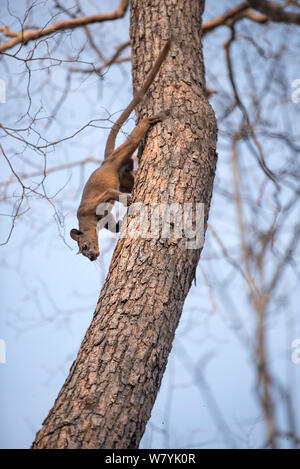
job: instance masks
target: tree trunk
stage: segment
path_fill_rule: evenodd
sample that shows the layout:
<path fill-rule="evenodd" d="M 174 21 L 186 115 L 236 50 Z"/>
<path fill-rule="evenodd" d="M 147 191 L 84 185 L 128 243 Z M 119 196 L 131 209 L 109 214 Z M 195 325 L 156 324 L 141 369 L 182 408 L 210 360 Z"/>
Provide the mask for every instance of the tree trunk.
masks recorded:
<path fill-rule="evenodd" d="M 82 343 L 77 357 L 71 368 L 70 373 L 33 444 L 33 448 L 137 448 L 157 395 L 185 298 L 193 280 L 201 249 L 186 249 L 186 239 L 141 238 L 134 239 L 127 237 L 119 240 L 112 259 L 110 269 L 91 324 Z M 205 203 L 205 228 L 209 209 L 216 163 L 216 126 L 214 114 L 205 96 L 205 82 L 201 40 L 201 19 L 204 0 L 131 0 L 131 27 L 133 82 L 135 90 L 141 84 L 167 38 L 172 34 L 173 40 L 170 52 L 145 100 L 139 107 L 139 118 L 170 108 L 170 116 L 162 123 L 155 125 L 149 132 L 140 163 L 138 177 L 133 196 L 133 202 L 142 202 L 148 206 L 156 202 L 169 204 L 191 202 Z M 133 215 L 128 217 L 129 222 L 133 219 Z"/>

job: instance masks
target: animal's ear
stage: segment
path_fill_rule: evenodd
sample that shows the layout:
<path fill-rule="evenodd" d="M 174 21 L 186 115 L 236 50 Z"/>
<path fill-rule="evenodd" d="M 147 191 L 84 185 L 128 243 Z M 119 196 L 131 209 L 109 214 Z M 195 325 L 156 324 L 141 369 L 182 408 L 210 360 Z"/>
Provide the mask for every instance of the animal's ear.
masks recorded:
<path fill-rule="evenodd" d="M 72 229 L 70 232 L 70 234 L 71 238 L 75 240 L 76 241 L 78 241 L 79 237 L 84 233 L 81 231 L 76 229 Z"/>

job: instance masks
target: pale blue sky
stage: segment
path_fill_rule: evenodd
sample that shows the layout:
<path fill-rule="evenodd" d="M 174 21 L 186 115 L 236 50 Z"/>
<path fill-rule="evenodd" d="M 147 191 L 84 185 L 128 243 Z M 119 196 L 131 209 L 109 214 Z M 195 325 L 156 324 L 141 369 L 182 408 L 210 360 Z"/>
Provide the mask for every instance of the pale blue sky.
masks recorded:
<path fill-rule="evenodd" d="M 91 263 L 82 256 L 75 256 L 76 247 L 68 235 L 70 228 L 77 226 L 76 209 L 84 182 L 96 165 L 88 164 L 83 175 L 78 168 L 49 175 L 45 182 L 45 189 L 50 196 L 59 191 L 55 201 L 61 224 L 59 230 L 52 207 L 45 199 L 29 199 L 30 210 L 17 220 L 9 243 L 0 248 L 1 301 L 0 338 L 6 340 L 7 364 L 0 364 L 0 448 L 28 448 L 55 399 L 67 375 L 92 316 L 109 264 L 115 241 L 108 239 L 102 241 L 103 255 L 99 261 Z M 234 315 L 238 314 L 249 336 L 253 337 L 254 325 L 253 312 L 249 306 L 244 284 L 218 252 L 212 235 L 208 232 L 202 260 L 197 272 L 197 286 L 193 285 L 186 301 L 161 389 L 140 447 L 164 448 L 201 447 L 211 448 L 259 446 L 262 442 L 263 430 L 255 393 L 256 380 L 248 347 Z M 51 86 L 47 81 L 47 71 L 38 71 L 34 63 L 30 85 L 33 98 L 30 111 L 32 115 L 39 109 L 39 130 L 50 141 L 70 135 L 91 119 L 102 119 L 124 108 L 131 98 L 130 63 L 108 69 L 103 82 L 96 76 L 71 75 L 72 91 L 62 104 L 55 120 L 48 128 L 44 126 L 63 92 L 66 76 L 66 65 L 58 65 L 50 69 Z M 299 297 L 294 275 L 288 270 L 280 288 L 290 296 L 289 311 L 284 312 L 284 303 L 270 321 L 270 346 L 277 361 L 272 366 L 283 380 L 292 372 L 298 391 L 300 367 L 288 360 L 289 353 L 285 322 L 292 318 L 294 322 L 293 335 L 300 338 L 300 327 L 298 311 Z M 227 248 L 233 248 L 237 243 L 235 210 L 222 194 L 223 189 L 229 189 L 232 184 L 228 153 L 228 141 L 220 123 L 217 177 L 210 217 L 211 224 L 216 228 Z M 101 158 L 110 123 L 104 120 L 96 124 L 101 128 L 89 127 L 74 138 L 57 146 L 47 157 L 49 167 L 90 156 Z M 6 58 L 5 63 L 9 68 L 10 78 L 7 82 L 7 103 L 0 104 L 1 120 L 8 126 L 20 128 L 26 120 L 16 122 L 29 103 L 26 99 L 27 75 L 22 74 L 23 62 Z M 230 92 L 224 61 L 223 43 L 228 37 L 228 29 L 222 28 L 204 40 L 208 86 L 218 89 L 218 83 Z M 299 132 L 299 105 L 283 105 L 277 92 L 275 77 L 269 87 L 274 86 L 274 103 L 268 99 L 263 108 L 268 118 L 284 129 L 288 118 L 291 122 L 291 135 Z M 109 56 L 113 46 L 128 39 L 128 16 L 115 23 L 92 26 L 102 50 Z M 261 73 L 264 60 L 256 58 L 254 47 L 238 43 L 235 57 L 240 88 L 244 90 L 249 86 L 241 66 L 246 54 L 252 62 L 254 75 Z M 61 58 L 63 50 L 74 51 L 82 42 L 82 31 L 75 31 L 67 35 L 54 55 Z M 291 80 L 300 77 L 299 65 L 292 54 L 295 47 L 291 44 L 291 53 L 284 72 Z M 250 168 L 249 179 L 261 180 L 261 174 L 244 146 L 242 164 Z M 3 242 L 9 230 L 11 219 L 5 215 L 13 208 L 8 204 L 2 204 L 0 234 Z M 220 1 L 217 7 L 207 0 L 206 18 L 214 16 L 232 5 L 231 1 Z M 41 1 L 35 19 L 40 25 L 48 19 L 48 1 Z M 11 160 L 18 172 L 34 170 L 15 154 Z M 0 137 L 9 154 L 23 149 L 17 142 Z M 227 97 L 217 95 L 210 100 L 218 116 Z M 266 49 L 272 37 L 275 46 L 283 27 L 275 24 L 273 35 L 264 38 Z M 211 302 L 210 292 L 203 275 L 203 269 L 215 282 L 213 286 L 215 305 Z M 35 164 L 41 164 L 41 156 L 28 148 L 24 154 Z M 269 206 L 265 205 L 260 209 L 257 221 L 262 225 L 268 216 Z M 10 174 L 5 160 L 0 158 L 1 182 Z M 90 0 L 83 3 L 87 13 L 96 12 L 96 2 Z M 266 141 L 280 165 L 280 147 Z M 110 11 L 118 1 L 101 2 L 101 11 Z M 88 47 L 83 55 L 87 61 L 96 59 Z M 8 70 L 0 61 L 0 77 L 6 79 Z M 260 33 L 262 27 L 248 23 L 249 31 Z M 20 2 L 10 1 L 11 8 L 20 13 Z M 240 117 L 234 113 L 228 125 L 234 126 Z M 19 190 L 16 185 L 10 188 L 10 195 L 16 195 Z M 219 407 L 212 405 L 210 389 Z M 132 128 L 134 116 L 124 130 Z M 281 197 L 288 199 L 288 187 Z M 63 4 L 70 7 L 74 3 L 69 0 Z M 36 54 L 45 50 L 42 44 Z M 20 54 L 30 50 L 29 45 Z M 296 419 L 299 425 L 299 407 Z M 293 211 L 291 221 L 297 217 Z M 1 21 L 6 23 L 5 13 Z"/>

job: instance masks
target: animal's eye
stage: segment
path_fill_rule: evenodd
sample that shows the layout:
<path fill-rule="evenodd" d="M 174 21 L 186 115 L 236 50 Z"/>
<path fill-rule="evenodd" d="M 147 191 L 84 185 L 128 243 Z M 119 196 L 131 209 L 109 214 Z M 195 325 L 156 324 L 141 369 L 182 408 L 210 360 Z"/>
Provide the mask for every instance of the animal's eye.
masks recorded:
<path fill-rule="evenodd" d="M 82 250 L 87 250 L 88 248 L 88 246 L 87 245 L 83 245 Z"/>

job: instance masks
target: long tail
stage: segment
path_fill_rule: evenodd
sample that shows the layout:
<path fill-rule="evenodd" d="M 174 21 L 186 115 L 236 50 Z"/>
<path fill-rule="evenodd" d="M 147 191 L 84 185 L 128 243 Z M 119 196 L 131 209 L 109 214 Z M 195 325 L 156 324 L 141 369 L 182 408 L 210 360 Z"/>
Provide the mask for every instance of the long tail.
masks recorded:
<path fill-rule="evenodd" d="M 116 137 L 121 127 L 128 118 L 133 110 L 140 102 L 152 83 L 156 76 L 159 70 L 161 65 L 165 59 L 170 49 L 171 42 L 171 38 L 169 38 L 159 55 L 154 64 L 152 69 L 148 75 L 142 87 L 138 91 L 133 99 L 126 108 L 113 126 L 108 137 L 106 145 L 104 156 L 106 160 L 110 154 L 114 151 Z"/>

